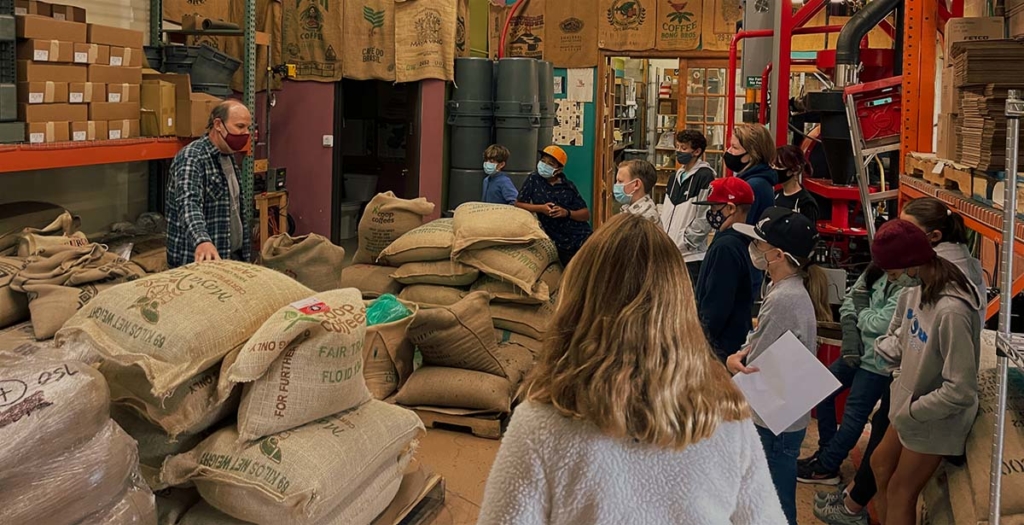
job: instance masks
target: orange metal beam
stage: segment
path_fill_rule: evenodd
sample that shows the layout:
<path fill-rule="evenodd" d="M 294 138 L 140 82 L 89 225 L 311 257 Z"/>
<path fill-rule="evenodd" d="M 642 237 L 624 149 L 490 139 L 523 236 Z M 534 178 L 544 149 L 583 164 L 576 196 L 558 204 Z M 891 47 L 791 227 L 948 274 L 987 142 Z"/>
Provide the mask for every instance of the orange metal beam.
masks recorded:
<path fill-rule="evenodd" d="M 29 144 L 6 146 L 0 146 L 0 173 L 109 164 L 166 159 L 173 158 L 176 154 L 191 139 L 167 138 L 143 138 L 133 139 L 41 144 Z"/>
<path fill-rule="evenodd" d="M 932 152 L 933 125 L 935 68 L 938 14 L 938 6 L 936 0 L 906 0 L 906 19 L 904 23 L 904 66 L 902 99 L 903 109 L 903 131 L 901 143 L 900 170 L 905 173 L 905 157 L 911 152 Z"/>

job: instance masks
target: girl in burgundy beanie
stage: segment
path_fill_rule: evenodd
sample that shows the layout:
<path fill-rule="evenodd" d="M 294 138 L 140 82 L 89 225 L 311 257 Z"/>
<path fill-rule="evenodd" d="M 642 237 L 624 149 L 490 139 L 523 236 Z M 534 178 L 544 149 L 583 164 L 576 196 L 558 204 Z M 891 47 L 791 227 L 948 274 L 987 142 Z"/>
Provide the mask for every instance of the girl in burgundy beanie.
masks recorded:
<path fill-rule="evenodd" d="M 964 455 L 966 441 L 978 409 L 977 381 L 981 324 L 976 313 L 982 302 L 980 294 L 955 265 L 936 255 L 925 233 L 912 223 L 897 219 L 884 224 L 878 231 L 871 248 L 874 263 L 886 271 L 888 278 L 904 287 L 887 334 L 877 339 L 876 352 L 890 365 L 894 378 L 891 388 L 890 427 L 871 458 L 878 489 L 876 504 L 882 524 L 895 525 L 916 523 L 916 504 L 919 494 L 944 457 Z"/>

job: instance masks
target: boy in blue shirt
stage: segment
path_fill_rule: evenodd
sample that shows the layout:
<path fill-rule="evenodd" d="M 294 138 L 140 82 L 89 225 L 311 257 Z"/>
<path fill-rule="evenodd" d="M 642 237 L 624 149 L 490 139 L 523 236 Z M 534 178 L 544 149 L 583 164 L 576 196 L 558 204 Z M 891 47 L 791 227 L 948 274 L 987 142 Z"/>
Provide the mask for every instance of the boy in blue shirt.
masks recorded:
<path fill-rule="evenodd" d="M 486 203 L 514 205 L 518 197 L 518 191 L 507 174 L 502 171 L 510 155 L 509 150 L 503 146 L 495 144 L 488 147 L 484 152 L 484 159 L 483 168 L 486 176 L 483 181 L 483 188 L 482 201 Z"/>

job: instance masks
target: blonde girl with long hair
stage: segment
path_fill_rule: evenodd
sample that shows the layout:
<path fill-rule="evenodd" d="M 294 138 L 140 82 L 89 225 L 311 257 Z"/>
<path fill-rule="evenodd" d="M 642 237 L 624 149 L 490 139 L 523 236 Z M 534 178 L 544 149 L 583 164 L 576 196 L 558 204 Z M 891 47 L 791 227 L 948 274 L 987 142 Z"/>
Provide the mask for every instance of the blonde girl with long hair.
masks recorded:
<path fill-rule="evenodd" d="M 700 325 L 684 260 L 677 247 L 658 226 L 637 216 L 617 215 L 594 234 L 568 266 L 551 330 L 536 364 L 521 388 L 522 403 L 515 411 L 488 479 L 479 524 L 550 524 L 695 523 L 774 524 L 785 521 L 746 402 L 709 347 Z"/>

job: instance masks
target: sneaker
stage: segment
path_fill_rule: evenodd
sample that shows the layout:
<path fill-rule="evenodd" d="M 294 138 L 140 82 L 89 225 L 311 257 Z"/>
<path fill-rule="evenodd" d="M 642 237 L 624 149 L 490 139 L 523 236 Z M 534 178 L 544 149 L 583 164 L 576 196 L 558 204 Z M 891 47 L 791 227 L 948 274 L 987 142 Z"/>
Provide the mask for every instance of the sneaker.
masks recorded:
<path fill-rule="evenodd" d="M 798 482 L 810 484 L 831 485 L 838 485 L 841 480 L 839 471 L 831 472 L 822 469 L 819 462 L 815 461 L 802 467 L 798 465 L 798 474 L 797 478 Z"/>
<path fill-rule="evenodd" d="M 846 493 L 844 488 L 840 487 L 837 491 L 818 491 L 815 495 L 814 502 L 815 506 L 823 508 L 838 503 L 842 504 L 845 500 Z"/>
<path fill-rule="evenodd" d="M 813 455 L 802 459 L 798 459 L 797 463 L 798 467 L 804 467 L 813 463 L 817 460 L 820 454 L 820 451 L 816 451 Z"/>
<path fill-rule="evenodd" d="M 870 525 L 870 519 L 866 509 L 854 514 L 847 511 L 841 498 L 839 501 L 833 504 L 822 507 L 815 505 L 813 511 L 816 518 L 829 525 Z"/>

